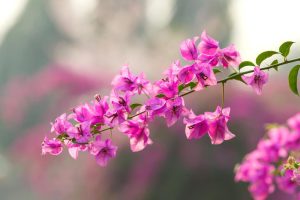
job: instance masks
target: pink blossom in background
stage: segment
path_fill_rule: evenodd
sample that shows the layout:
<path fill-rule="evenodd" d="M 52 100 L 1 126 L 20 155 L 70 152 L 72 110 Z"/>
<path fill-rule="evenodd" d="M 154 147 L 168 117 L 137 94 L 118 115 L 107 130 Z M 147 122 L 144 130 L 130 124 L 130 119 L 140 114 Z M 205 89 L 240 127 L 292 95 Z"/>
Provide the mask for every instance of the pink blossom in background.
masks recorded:
<path fill-rule="evenodd" d="M 297 173 L 298 169 L 294 170 L 296 159 L 288 156 L 295 156 L 298 160 L 297 152 L 300 149 L 299 137 L 293 137 L 300 134 L 300 132 L 295 129 L 288 129 L 287 127 L 278 125 L 269 130 L 265 138 L 262 138 L 258 143 L 256 149 L 245 156 L 244 160 L 236 169 L 236 173 L 235 180 L 238 181 L 249 182 L 250 184 L 249 189 L 254 199 L 266 199 L 275 190 L 274 185 L 275 179 L 279 190 L 288 193 L 295 193 L 300 185 L 297 181 L 299 177 Z M 292 119 L 294 119 L 298 114 L 288 119 L 288 123 Z M 263 173 L 264 169 L 268 169 L 268 173 Z M 265 178 L 260 177 L 264 174 Z"/>

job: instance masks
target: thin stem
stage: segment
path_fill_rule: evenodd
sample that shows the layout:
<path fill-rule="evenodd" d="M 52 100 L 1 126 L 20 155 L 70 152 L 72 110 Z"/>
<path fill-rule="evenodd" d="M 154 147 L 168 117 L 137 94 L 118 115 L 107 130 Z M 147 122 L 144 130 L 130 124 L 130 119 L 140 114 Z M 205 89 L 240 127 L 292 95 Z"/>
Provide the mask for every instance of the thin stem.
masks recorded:
<path fill-rule="evenodd" d="M 232 80 L 241 76 L 247 74 L 254 72 L 254 70 L 247 70 L 249 71 L 241 72 L 236 74 L 220 80 L 217 82 L 218 84 L 221 83 L 226 83 L 227 81 Z M 260 70 L 266 70 L 274 68 L 287 64 L 300 61 L 300 58 L 295 58 L 297 59 L 288 60 L 281 63 L 276 64 L 268 66 L 269 67 L 260 68 Z M 185 96 L 191 93 L 195 92 L 195 90 L 190 90 L 192 91 L 189 91 L 180 95 L 181 96 Z"/>
<path fill-rule="evenodd" d="M 266 70 L 274 68 L 287 64 L 295 62 L 300 61 L 300 58 L 295 58 L 297 59 L 288 60 L 290 61 L 285 61 L 281 63 L 276 64 L 268 66 L 269 67 L 260 68 L 260 70 Z M 243 75 L 254 72 L 254 70 L 247 70 L 249 71 L 242 72 L 226 78 L 218 81 L 218 83 L 223 83 L 224 81 L 224 83 L 229 80 L 231 80 Z"/>
<path fill-rule="evenodd" d="M 146 111 L 147 110 L 143 111 L 134 115 L 128 117 L 128 119 L 131 119 L 142 114 L 146 112 Z"/>

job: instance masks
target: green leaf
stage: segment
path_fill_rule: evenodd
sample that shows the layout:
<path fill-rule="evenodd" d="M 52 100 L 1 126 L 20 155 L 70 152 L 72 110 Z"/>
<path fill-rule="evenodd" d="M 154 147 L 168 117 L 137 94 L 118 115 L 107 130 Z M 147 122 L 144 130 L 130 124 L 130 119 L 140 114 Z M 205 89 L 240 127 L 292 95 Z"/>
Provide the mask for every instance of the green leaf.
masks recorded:
<path fill-rule="evenodd" d="M 233 80 L 237 80 L 242 82 L 246 84 L 242 78 L 241 79 L 241 75 L 237 75 L 239 76 L 234 77 Z M 227 77 L 231 77 L 236 75 L 239 73 L 235 72 L 231 74 Z"/>
<path fill-rule="evenodd" d="M 297 82 L 298 74 L 300 67 L 300 65 L 296 65 L 296 66 L 292 68 L 289 74 L 289 84 L 290 88 L 294 94 L 295 93 L 297 95 L 299 95 L 298 91 Z"/>
<path fill-rule="evenodd" d="M 244 61 L 240 63 L 239 68 L 240 69 L 244 68 L 242 67 L 251 66 L 255 66 L 255 64 L 250 61 Z"/>
<path fill-rule="evenodd" d="M 186 89 L 186 85 L 184 84 L 180 84 L 178 87 L 178 92 L 180 93 L 185 87 Z"/>
<path fill-rule="evenodd" d="M 138 107 L 142 106 L 143 105 L 138 103 L 134 103 L 130 105 L 131 109 L 133 110 Z"/>
<path fill-rule="evenodd" d="M 267 51 L 263 52 L 257 56 L 256 60 L 256 64 L 259 65 L 266 59 L 272 56 L 273 55 L 278 54 L 278 52 L 274 51 Z"/>
<path fill-rule="evenodd" d="M 178 87 L 179 94 L 183 89 L 190 87 L 190 89 L 194 89 L 192 88 L 196 87 L 197 84 L 195 82 L 191 82 L 185 85 L 186 84 L 180 84 Z"/>
<path fill-rule="evenodd" d="M 222 72 L 220 70 L 215 68 L 216 69 L 213 69 L 214 74 L 216 74 Z"/>
<path fill-rule="evenodd" d="M 192 89 L 196 87 L 197 85 L 197 83 L 193 82 L 191 82 L 187 85 L 189 85 L 190 89 Z"/>
<path fill-rule="evenodd" d="M 277 59 L 275 60 L 271 63 L 271 65 L 275 65 L 279 63 Z M 278 66 L 273 68 L 276 69 L 274 70 L 278 71 Z"/>
<path fill-rule="evenodd" d="M 242 78 L 241 79 L 241 75 L 234 77 L 233 79 L 241 82 L 245 84 L 246 84 Z"/>
<path fill-rule="evenodd" d="M 285 57 L 287 57 L 289 55 L 290 49 L 294 42 L 290 41 L 286 41 L 288 42 L 284 42 L 279 48 L 280 53 Z"/>
<path fill-rule="evenodd" d="M 159 94 L 157 95 L 156 96 L 156 97 L 161 98 L 165 97 L 165 95 L 163 94 Z"/>

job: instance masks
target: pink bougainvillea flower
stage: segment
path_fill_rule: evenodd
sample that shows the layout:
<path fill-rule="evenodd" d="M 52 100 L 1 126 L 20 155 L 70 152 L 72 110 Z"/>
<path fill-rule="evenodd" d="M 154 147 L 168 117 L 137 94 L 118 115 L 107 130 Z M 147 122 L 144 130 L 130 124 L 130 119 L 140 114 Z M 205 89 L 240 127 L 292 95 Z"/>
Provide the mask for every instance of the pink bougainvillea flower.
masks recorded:
<path fill-rule="evenodd" d="M 78 157 L 79 150 L 80 151 L 86 151 L 88 147 L 86 144 L 80 144 L 74 143 L 68 140 L 65 140 L 65 145 L 67 146 L 68 150 L 68 151 L 70 155 L 73 159 L 77 159 Z"/>
<path fill-rule="evenodd" d="M 114 127 L 122 123 L 127 119 L 128 113 L 126 110 L 122 109 L 110 109 L 105 115 L 105 124 L 111 127 Z"/>
<path fill-rule="evenodd" d="M 46 155 L 44 154 L 48 153 L 52 155 L 59 155 L 62 151 L 63 149 L 61 141 L 55 138 L 49 140 L 47 137 L 45 137 L 43 142 L 42 143 L 42 155 Z"/>
<path fill-rule="evenodd" d="M 145 107 L 147 111 L 149 111 L 150 116 L 153 118 L 155 116 L 159 116 L 163 115 L 166 110 L 166 100 L 162 98 L 154 97 L 149 99 L 148 99 L 145 104 L 146 105 Z"/>
<path fill-rule="evenodd" d="M 295 192 L 297 185 L 293 179 L 294 178 L 294 174 L 293 170 L 286 169 L 284 175 L 282 176 L 277 176 L 276 179 L 277 184 L 279 188 L 280 189 L 290 194 Z"/>
<path fill-rule="evenodd" d="M 75 127 L 70 127 L 67 131 L 68 136 L 75 139 L 77 143 L 87 143 L 92 136 L 90 127 L 90 123 L 88 122 L 84 122 L 79 124 Z"/>
<path fill-rule="evenodd" d="M 124 65 L 121 70 L 119 75 L 115 76 L 115 77 L 112 82 L 113 87 L 114 85 L 114 90 L 119 91 L 125 91 L 123 92 L 130 91 L 134 91 L 132 90 L 136 89 L 136 83 L 137 77 L 132 74 L 129 69 L 127 65 Z"/>
<path fill-rule="evenodd" d="M 90 150 L 89 150 L 92 155 L 94 155 L 97 163 L 98 164 L 103 167 L 107 165 L 108 161 L 116 156 L 117 148 L 118 150 L 117 146 L 112 145 L 112 141 L 109 139 L 107 139 L 104 141 L 101 140 L 101 137 L 98 136 L 93 143 L 90 144 Z"/>
<path fill-rule="evenodd" d="M 200 64 L 196 64 L 195 67 L 195 71 L 196 77 L 198 81 L 197 85 L 194 89 L 197 91 L 202 90 L 204 87 L 209 86 L 216 85 L 217 83 L 217 81 L 214 73 L 211 67 L 211 65 L 204 63 Z"/>
<path fill-rule="evenodd" d="M 119 130 L 124 133 L 129 137 L 130 141 L 130 146 L 132 151 L 135 152 L 143 150 L 147 145 L 152 144 L 152 140 L 149 138 L 150 134 L 150 132 L 146 122 L 140 118 L 137 120 L 129 120 L 125 122 L 119 126 Z"/>
<path fill-rule="evenodd" d="M 196 47 L 195 43 L 197 39 L 197 38 L 193 39 L 187 39 L 182 42 L 180 46 L 180 51 L 183 58 L 188 61 L 195 60 L 197 59 L 198 55 L 198 51 Z"/>
<path fill-rule="evenodd" d="M 268 74 L 265 72 L 260 70 L 260 69 L 257 65 L 254 69 L 254 73 L 253 74 L 249 76 L 245 75 L 242 76 L 242 79 L 255 90 L 255 91 L 259 96 L 262 92 L 262 89 L 263 85 L 267 83 L 268 79 Z"/>
<path fill-rule="evenodd" d="M 189 116 L 185 118 L 184 119 L 184 124 L 186 124 L 185 132 L 186 134 L 187 139 L 199 139 L 205 135 L 208 131 L 208 124 L 206 119 L 204 115 L 200 115 L 196 116 L 191 109 Z"/>
<path fill-rule="evenodd" d="M 241 61 L 240 55 L 238 51 L 236 49 L 234 45 L 229 45 L 229 46 L 220 50 L 219 51 L 219 59 L 222 64 L 223 67 L 228 68 L 230 66 L 234 67 L 238 67 Z"/>
<path fill-rule="evenodd" d="M 52 123 L 51 133 L 52 132 L 56 131 L 54 132 L 59 135 L 65 133 L 66 133 L 67 129 L 71 127 L 73 125 L 67 120 L 67 116 L 65 112 L 64 114 L 61 115 L 57 118 L 56 119 L 54 123 Z"/>
<path fill-rule="evenodd" d="M 136 90 L 138 94 L 142 94 L 143 93 L 147 95 L 150 95 L 152 92 L 152 86 L 149 80 L 147 80 L 144 73 L 142 73 L 137 77 L 136 82 Z"/>
<path fill-rule="evenodd" d="M 205 116 L 208 122 L 209 128 L 208 133 L 211 140 L 212 144 L 219 144 L 223 143 L 224 140 L 229 140 L 235 137 L 235 135 L 230 132 L 227 126 L 227 123 L 230 117 L 229 115 L 230 113 L 230 108 L 222 108 L 219 106 L 218 106 L 215 112 L 205 112 Z"/>
<path fill-rule="evenodd" d="M 268 139 L 262 140 L 258 143 L 257 148 L 258 149 L 262 151 L 266 152 L 266 154 L 265 159 L 269 162 L 274 162 L 278 161 L 279 158 L 283 158 L 287 156 L 288 152 L 287 145 L 289 141 L 290 133 L 288 129 L 284 127 L 278 127 L 272 129 L 268 131 Z"/>
<path fill-rule="evenodd" d="M 96 95 L 95 98 L 96 99 L 93 103 L 91 107 L 91 116 L 92 114 L 91 121 L 91 125 L 95 125 L 96 124 L 101 125 L 104 124 L 104 116 L 108 110 L 109 108 L 107 101 L 108 97 L 106 95 L 103 99 L 99 96 L 101 95 Z M 102 126 L 99 126 L 99 127 L 100 128 Z"/>
<path fill-rule="evenodd" d="M 198 48 L 201 54 L 210 55 L 214 55 L 216 54 L 218 49 L 219 49 L 219 42 L 214 39 L 211 37 L 207 35 L 206 31 L 203 31 L 201 35 L 201 41 L 198 46 Z"/>
<path fill-rule="evenodd" d="M 178 79 L 174 76 L 175 77 L 167 77 L 158 81 L 155 82 L 153 86 L 153 91 L 155 95 L 159 95 L 162 94 L 166 97 L 168 98 L 172 98 L 178 95 L 178 87 L 179 83 Z"/>
<path fill-rule="evenodd" d="M 73 114 L 72 114 L 69 116 L 75 120 L 75 121 L 80 122 L 85 122 L 89 121 L 92 117 L 91 109 L 89 105 L 87 104 L 83 104 L 85 105 L 81 105 L 73 109 Z"/>
<path fill-rule="evenodd" d="M 290 118 L 289 118 L 287 122 L 290 127 L 294 130 L 300 132 L 300 113 L 299 113 L 294 116 Z"/>
<path fill-rule="evenodd" d="M 121 95 L 117 93 L 114 91 L 112 91 L 110 97 L 110 101 L 113 106 L 114 109 L 117 110 L 124 110 L 129 113 L 130 113 L 131 109 L 130 108 L 131 95 L 132 96 L 129 92 L 126 92 Z"/>
<path fill-rule="evenodd" d="M 179 79 L 181 83 L 187 84 L 191 82 L 194 79 L 195 75 L 195 70 L 194 65 L 189 65 L 191 66 L 186 66 L 182 68 L 181 69 L 179 73 L 178 74 L 178 79 Z"/>
<path fill-rule="evenodd" d="M 179 60 L 175 60 L 177 61 L 174 61 L 168 69 L 163 72 L 163 75 L 167 75 L 165 76 L 172 78 L 173 76 L 173 79 L 176 78 L 176 77 L 180 71 L 182 67 L 181 68 L 181 64 Z"/>
<path fill-rule="evenodd" d="M 142 73 L 138 76 L 133 75 L 130 71 L 127 65 L 125 66 L 123 66 L 119 75 L 118 75 L 113 79 L 112 84 L 114 86 L 114 90 L 117 91 L 128 92 L 132 92 L 133 94 L 137 93 L 139 94 L 144 93 L 148 95 L 152 92 L 151 91 L 152 88 L 149 80 L 147 80 L 144 73 Z"/>
<path fill-rule="evenodd" d="M 211 65 L 212 66 L 216 66 L 219 64 L 223 66 L 224 68 L 228 68 L 229 66 L 236 67 L 240 64 L 241 60 L 239 52 L 236 49 L 234 45 L 229 45 L 228 47 L 221 49 L 219 46 L 219 42 L 210 37 L 205 33 L 207 32 L 203 32 L 201 36 L 201 41 L 199 44 L 198 48 L 201 54 L 200 55 L 198 59 L 199 60 L 203 63 L 207 63 Z"/>
<path fill-rule="evenodd" d="M 270 180 L 272 180 L 270 176 L 269 179 L 265 180 L 263 179 L 254 183 L 250 184 L 249 189 L 250 192 L 254 200 L 266 200 L 269 194 L 273 193 L 275 189 L 274 185 L 271 183 L 269 182 L 273 182 Z"/>
<path fill-rule="evenodd" d="M 176 123 L 176 122 L 182 114 L 183 115 L 187 114 L 188 112 L 184 105 L 184 100 L 182 97 L 178 97 L 174 99 L 169 99 L 166 103 L 166 110 L 164 113 L 165 119 L 166 117 L 167 126 L 169 127 Z"/>

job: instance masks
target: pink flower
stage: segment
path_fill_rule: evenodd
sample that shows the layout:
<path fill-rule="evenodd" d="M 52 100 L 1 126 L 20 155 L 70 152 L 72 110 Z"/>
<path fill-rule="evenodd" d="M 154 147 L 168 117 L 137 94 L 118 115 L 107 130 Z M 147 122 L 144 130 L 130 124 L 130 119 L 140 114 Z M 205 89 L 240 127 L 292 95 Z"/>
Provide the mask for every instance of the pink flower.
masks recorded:
<path fill-rule="evenodd" d="M 109 139 L 104 140 L 106 141 L 102 141 L 100 137 L 96 137 L 95 141 L 90 145 L 90 153 L 95 156 L 95 157 L 97 164 L 98 164 L 103 167 L 107 165 L 108 161 L 116 156 L 117 148 L 118 150 L 117 146 L 112 145 L 112 141 Z"/>
<path fill-rule="evenodd" d="M 149 99 L 148 99 L 145 104 L 146 105 L 145 107 L 148 112 L 149 110 L 149 113 L 152 119 L 154 116 L 158 116 L 163 115 L 163 114 L 166 110 L 166 100 L 162 98 L 154 97 Z"/>
<path fill-rule="evenodd" d="M 83 104 L 85 105 L 81 105 L 73 109 L 73 114 L 72 114 L 69 116 L 78 122 L 85 122 L 89 121 L 92 117 L 91 109 L 88 104 Z"/>
<path fill-rule="evenodd" d="M 252 196 L 254 200 L 265 200 L 268 196 L 270 194 L 274 192 L 275 188 L 273 184 L 268 182 L 272 182 L 270 181 L 261 180 L 254 183 L 250 184 L 249 191 L 250 191 Z"/>
<path fill-rule="evenodd" d="M 217 51 L 219 48 L 219 42 L 207 35 L 206 31 L 203 31 L 201 35 L 201 41 L 198 46 L 198 48 L 201 54 L 210 55 L 215 55 Z"/>
<path fill-rule="evenodd" d="M 196 87 L 195 88 L 196 91 L 202 90 L 204 87 L 209 86 L 216 85 L 217 83 L 217 81 L 214 73 L 210 65 L 205 63 L 201 63 L 203 64 L 199 64 L 195 65 L 195 71 L 196 77 L 198 81 L 198 83 Z"/>
<path fill-rule="evenodd" d="M 186 134 L 187 139 L 199 139 L 205 135 L 208 131 L 208 124 L 206 119 L 204 115 L 200 115 L 196 116 L 193 112 L 194 111 L 190 111 L 190 113 L 188 117 L 186 118 L 184 118 L 184 124 L 186 124 L 185 132 Z"/>
<path fill-rule="evenodd" d="M 129 113 L 130 113 L 131 110 L 130 107 L 131 94 L 128 92 L 127 92 L 122 95 L 120 95 L 114 91 L 113 90 L 110 97 L 110 101 L 113 106 L 114 109 L 117 110 L 124 110 Z"/>
<path fill-rule="evenodd" d="M 136 90 L 138 94 L 142 94 L 143 93 L 147 95 L 150 95 L 148 94 L 152 93 L 152 86 L 149 80 L 147 80 L 144 73 L 142 73 L 137 77 L 136 82 Z"/>
<path fill-rule="evenodd" d="M 197 39 L 196 37 L 195 39 L 191 40 L 193 39 L 187 39 L 181 43 L 180 47 L 180 51 L 183 58 L 188 61 L 195 60 L 197 59 L 198 55 L 198 53 L 195 43 Z"/>
<path fill-rule="evenodd" d="M 59 155 L 62 151 L 63 149 L 61 141 L 57 140 L 59 139 L 54 138 L 50 140 L 46 137 L 45 137 L 43 142 L 42 143 L 42 155 L 46 155 L 44 154 L 49 153 L 52 155 Z"/>
<path fill-rule="evenodd" d="M 224 140 L 229 140 L 236 136 L 230 132 L 227 126 L 227 123 L 230 117 L 229 116 L 230 112 L 230 108 L 223 108 L 223 109 L 219 106 L 218 106 L 215 112 L 205 112 L 205 116 L 208 121 L 209 128 L 208 133 L 211 140 L 212 144 L 219 144 L 223 143 Z"/>
<path fill-rule="evenodd" d="M 263 85 L 267 83 L 268 79 L 268 74 L 260 70 L 260 69 L 258 66 L 254 68 L 254 73 L 252 75 L 248 76 L 245 76 L 247 75 L 242 76 L 242 79 L 255 90 L 255 91 L 259 96 L 262 92 L 262 89 Z"/>
<path fill-rule="evenodd" d="M 298 132 L 298 135 L 300 135 L 300 113 L 299 113 L 294 116 L 288 119 L 288 122 L 287 122 L 289 126 L 293 129 Z"/>
<path fill-rule="evenodd" d="M 165 117 L 167 122 L 167 126 L 169 127 L 176 123 L 176 122 L 180 116 L 187 113 L 188 112 L 186 108 L 184 106 L 184 100 L 182 97 L 178 97 L 174 99 L 169 99 L 166 104 L 166 112 L 165 110 L 164 115 Z"/>
<path fill-rule="evenodd" d="M 120 125 L 119 130 L 124 133 L 129 137 L 130 141 L 131 150 L 134 152 L 140 151 L 144 149 L 147 145 L 152 144 L 152 140 L 149 138 L 150 132 L 146 122 L 143 120 L 140 119 L 136 120 L 129 120 Z"/>
<path fill-rule="evenodd" d="M 265 160 L 266 159 L 270 162 L 276 162 L 281 158 L 287 157 L 288 153 L 287 145 L 290 137 L 290 133 L 288 129 L 284 127 L 277 127 L 279 128 L 274 128 L 268 131 L 268 139 L 262 140 L 258 143 L 257 149 L 261 150 L 266 152 Z"/>
<path fill-rule="evenodd" d="M 236 49 L 234 45 L 230 45 L 226 48 L 220 49 L 219 44 L 219 42 L 210 37 L 205 33 L 207 32 L 203 32 L 201 36 L 201 40 L 202 40 L 199 44 L 198 48 L 201 54 L 200 55 L 198 59 L 203 63 L 207 63 L 211 65 L 212 66 L 216 66 L 220 63 L 224 68 L 228 68 L 229 66 L 236 67 L 240 64 L 241 60 L 239 52 Z"/>
<path fill-rule="evenodd" d="M 162 94 L 166 96 L 168 98 L 172 98 L 178 95 L 178 88 L 179 82 L 177 78 L 173 77 L 167 77 L 165 78 L 155 82 L 153 88 L 155 95 Z"/>
<path fill-rule="evenodd" d="M 73 159 L 77 159 L 78 157 L 79 150 L 80 151 L 86 151 L 87 149 L 87 145 L 83 144 L 81 144 L 73 143 L 73 142 L 69 140 L 65 140 L 65 144 L 68 148 L 68 151 L 70 155 Z"/>
<path fill-rule="evenodd" d="M 163 72 L 163 75 L 166 75 L 168 77 L 173 77 L 175 78 L 177 76 L 181 69 L 181 65 L 179 60 L 175 60 L 177 61 L 174 61 L 168 69 Z"/>
<path fill-rule="evenodd" d="M 52 123 L 52 125 L 51 132 L 55 131 L 56 133 L 56 134 L 60 135 L 61 134 L 66 133 L 67 129 L 71 127 L 73 125 L 67 120 L 67 116 L 65 112 L 64 114 L 61 115 L 57 118 L 56 119 L 54 123 Z"/>
<path fill-rule="evenodd" d="M 295 192 L 297 185 L 293 179 L 294 175 L 294 174 L 293 170 L 286 170 L 283 176 L 280 176 L 276 177 L 276 181 L 279 188 L 280 189 L 290 194 Z"/>
<path fill-rule="evenodd" d="M 107 111 L 108 111 L 109 107 L 107 101 L 108 97 L 106 95 L 102 100 L 99 94 L 95 96 L 96 102 L 95 100 L 91 107 L 91 116 L 92 114 L 91 121 L 91 125 L 99 124 L 103 124 L 104 122 L 104 116 Z M 100 129 L 100 126 L 99 127 Z"/>
<path fill-rule="evenodd" d="M 112 82 L 112 84 L 114 87 L 114 89 L 118 91 L 118 90 L 126 92 L 127 91 L 134 91 L 132 90 L 136 89 L 136 83 L 137 77 L 131 74 L 131 73 L 127 65 L 126 65 L 124 66 L 123 66 L 119 75 L 115 76 L 115 77 Z"/>
<path fill-rule="evenodd" d="M 219 51 L 219 59 L 223 66 L 223 67 L 228 68 L 230 66 L 234 67 L 238 67 L 241 61 L 240 55 L 238 51 L 236 49 L 234 45 L 229 45 L 228 47 L 224 48 Z"/>
<path fill-rule="evenodd" d="M 179 78 L 180 82 L 185 84 L 189 83 L 194 79 L 195 75 L 195 70 L 194 65 L 189 65 L 191 66 L 186 66 L 182 68 L 181 69 L 178 75 L 178 80 Z"/>
<path fill-rule="evenodd" d="M 142 93 L 148 94 L 150 93 L 152 88 L 151 87 L 150 81 L 146 79 L 146 78 L 143 72 L 138 76 L 133 75 L 130 71 L 127 65 L 122 67 L 120 74 L 115 77 L 112 82 L 115 91 L 129 92 L 141 94 Z"/>
<path fill-rule="evenodd" d="M 114 127 L 122 123 L 127 120 L 128 112 L 126 110 L 122 109 L 112 109 L 108 110 L 108 111 L 105 116 L 105 124 L 111 127 Z"/>
<path fill-rule="evenodd" d="M 90 123 L 89 122 L 85 122 L 80 124 L 76 127 L 70 127 L 67 131 L 68 136 L 75 139 L 77 143 L 87 143 L 92 136 L 90 127 Z"/>

